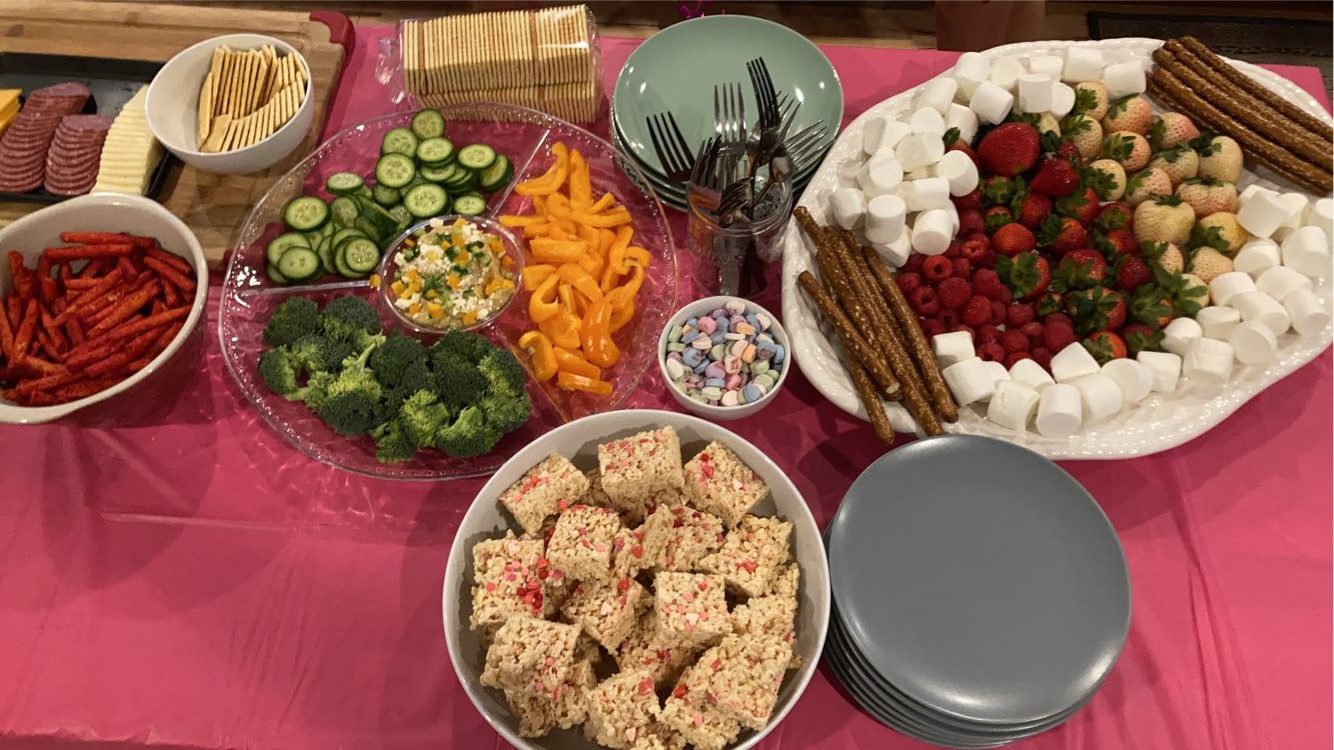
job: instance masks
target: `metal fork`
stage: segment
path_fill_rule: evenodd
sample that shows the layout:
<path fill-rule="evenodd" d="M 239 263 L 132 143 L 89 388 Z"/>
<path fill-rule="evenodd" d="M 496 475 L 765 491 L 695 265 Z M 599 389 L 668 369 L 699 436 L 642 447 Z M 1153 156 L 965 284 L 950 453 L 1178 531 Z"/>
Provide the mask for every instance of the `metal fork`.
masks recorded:
<path fill-rule="evenodd" d="M 747 129 L 745 121 L 744 99 L 740 83 L 714 84 L 715 130 L 715 134 L 719 136 L 726 142 L 744 143 L 746 137 Z"/>
<path fill-rule="evenodd" d="M 828 128 L 821 120 L 796 133 L 784 144 L 792 164 L 793 174 L 806 168 L 808 161 L 818 154 L 828 133 Z"/>
<path fill-rule="evenodd" d="M 666 177 L 673 182 L 684 182 L 690 177 L 692 169 L 691 151 L 672 114 L 671 112 L 652 115 L 646 118 L 651 140 Z"/>
<path fill-rule="evenodd" d="M 776 90 L 763 58 L 758 57 L 747 62 L 746 65 L 759 110 L 759 122 L 762 129 L 762 137 L 767 130 L 772 138 L 776 133 L 781 121 Z"/>

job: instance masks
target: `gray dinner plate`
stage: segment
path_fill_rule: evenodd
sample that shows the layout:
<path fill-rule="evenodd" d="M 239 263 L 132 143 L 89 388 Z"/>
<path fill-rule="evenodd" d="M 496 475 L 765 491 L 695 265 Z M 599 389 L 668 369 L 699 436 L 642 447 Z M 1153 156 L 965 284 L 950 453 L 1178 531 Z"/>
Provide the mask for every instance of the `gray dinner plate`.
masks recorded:
<path fill-rule="evenodd" d="M 1042 722 L 1086 700 L 1110 670 L 1123 648 L 1130 621 L 1130 585 L 1123 552 L 1108 518 L 1083 488 L 1055 464 L 1033 452 L 1007 442 L 976 436 L 948 435 L 916 441 L 879 458 L 854 482 L 829 530 L 829 557 L 833 592 L 848 636 L 882 678 L 919 705 L 969 723 L 1008 725 Z"/>

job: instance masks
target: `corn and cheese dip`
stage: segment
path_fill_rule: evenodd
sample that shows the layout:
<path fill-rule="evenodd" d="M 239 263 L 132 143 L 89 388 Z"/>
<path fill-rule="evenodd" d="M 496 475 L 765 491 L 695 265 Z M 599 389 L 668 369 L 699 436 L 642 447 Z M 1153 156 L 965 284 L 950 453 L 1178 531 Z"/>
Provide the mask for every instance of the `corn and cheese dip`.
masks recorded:
<path fill-rule="evenodd" d="M 488 320 L 502 309 L 516 292 L 514 264 L 500 236 L 483 231 L 476 223 L 460 218 L 449 224 L 437 218 L 406 240 L 394 255 L 391 288 L 394 293 L 394 306 L 404 315 L 421 326 L 441 330 L 467 328 Z"/>

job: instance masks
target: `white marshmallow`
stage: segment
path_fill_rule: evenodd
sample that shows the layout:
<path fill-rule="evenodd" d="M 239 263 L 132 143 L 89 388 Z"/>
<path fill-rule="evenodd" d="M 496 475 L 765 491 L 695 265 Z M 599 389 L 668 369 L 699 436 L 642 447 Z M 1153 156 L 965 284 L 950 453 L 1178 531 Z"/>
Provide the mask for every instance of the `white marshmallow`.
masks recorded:
<path fill-rule="evenodd" d="M 900 188 L 898 194 L 904 201 L 909 212 L 916 212 L 937 209 L 942 209 L 951 204 L 950 198 L 951 192 L 949 180 L 944 177 L 930 177 L 903 183 Z"/>
<path fill-rule="evenodd" d="M 1264 193 L 1272 197 L 1276 200 L 1279 194 L 1277 191 L 1264 187 L 1257 183 L 1253 183 L 1241 191 L 1238 196 L 1238 203 L 1239 207 L 1246 203 L 1257 194 Z"/>
<path fill-rule="evenodd" d="M 1052 106 L 1053 82 L 1051 78 L 1045 75 L 1035 74 L 1027 74 L 1020 77 L 1017 84 L 1018 96 L 1016 111 L 1023 113 L 1040 113 L 1049 112 Z"/>
<path fill-rule="evenodd" d="M 867 203 L 866 214 L 866 233 L 869 240 L 875 243 L 888 243 L 898 238 L 904 231 L 906 212 L 906 207 L 903 199 L 895 195 L 887 195 L 876 196 Z"/>
<path fill-rule="evenodd" d="M 934 165 L 928 165 L 905 172 L 904 177 L 906 181 L 912 181 L 931 178 L 935 176 Z M 903 192 L 901 187 L 900 192 Z"/>
<path fill-rule="evenodd" d="M 1271 191 L 1257 191 L 1242 205 L 1237 214 L 1238 223 L 1252 235 L 1265 238 L 1270 237 L 1287 217 L 1287 209 L 1280 200 L 1279 196 Z"/>
<path fill-rule="evenodd" d="M 1248 322 L 1240 325 L 1233 331 L 1228 341 L 1232 347 L 1236 360 L 1246 365 L 1262 365 L 1271 361 L 1276 357 L 1278 345 L 1276 337 L 1272 331 L 1262 323 Z"/>
<path fill-rule="evenodd" d="M 1221 383 L 1227 380 L 1232 370 L 1234 354 L 1231 344 L 1213 339 L 1196 338 L 1189 345 L 1183 358 L 1183 375 L 1193 380 L 1212 383 Z"/>
<path fill-rule="evenodd" d="M 1183 356 L 1190 342 L 1195 339 L 1200 338 L 1203 334 L 1201 325 L 1192 318 L 1180 317 L 1172 320 L 1164 327 L 1162 345 L 1167 351 Z"/>
<path fill-rule="evenodd" d="M 1181 371 L 1182 359 L 1178 354 L 1168 352 L 1140 351 L 1137 356 L 1137 361 L 1149 367 L 1153 375 L 1153 383 L 1152 388 L 1153 392 L 1173 393 L 1176 389 Z"/>
<path fill-rule="evenodd" d="M 1027 74 L 1028 70 L 1023 61 L 1015 56 L 1006 56 L 994 60 L 989 74 L 989 81 L 1007 91 L 1013 91 L 1019 78 Z"/>
<path fill-rule="evenodd" d="M 1280 265 L 1280 253 L 1278 244 L 1270 239 L 1256 238 L 1247 241 L 1240 249 L 1233 260 L 1233 270 L 1242 272 L 1255 276 L 1268 269 Z"/>
<path fill-rule="evenodd" d="M 1043 436 L 1056 439 L 1067 438 L 1079 430 L 1082 423 L 1082 397 L 1079 390 L 1075 386 L 1067 384 L 1055 384 L 1041 391 L 1035 426 L 1037 430 Z"/>
<path fill-rule="evenodd" d="M 909 233 L 904 231 L 895 239 L 887 243 L 878 243 L 868 239 L 872 247 L 884 261 L 895 268 L 903 266 L 907 261 L 912 251 Z"/>
<path fill-rule="evenodd" d="M 1290 293 L 1299 290 L 1311 290 L 1313 285 L 1311 279 L 1289 267 L 1279 266 L 1264 271 L 1256 280 L 1256 289 L 1272 297 L 1282 303 Z"/>
<path fill-rule="evenodd" d="M 1291 319 L 1292 327 L 1302 336 L 1317 334 L 1330 325 L 1331 317 L 1325 306 L 1324 302 L 1313 292 L 1305 290 L 1298 290 L 1289 295 L 1284 301 L 1284 307 Z"/>
<path fill-rule="evenodd" d="M 829 198 L 829 205 L 835 221 L 841 228 L 851 230 L 860 222 L 866 213 L 867 205 L 864 193 L 859 189 L 852 187 L 841 187 L 834 190 Z"/>
<path fill-rule="evenodd" d="M 1229 300 L 1229 305 L 1236 308 L 1241 314 L 1243 321 L 1261 323 L 1267 326 L 1276 336 L 1285 333 L 1291 325 L 1291 320 L 1282 304 L 1268 294 L 1259 291 L 1237 294 Z"/>
<path fill-rule="evenodd" d="M 978 85 L 988 79 L 992 65 L 991 58 L 978 52 L 964 52 L 956 61 L 952 75 L 958 86 L 955 96 L 956 100 L 962 103 L 966 102 L 970 99 Z"/>
<path fill-rule="evenodd" d="M 943 135 L 946 129 L 942 113 L 930 107 L 924 107 L 914 111 L 909 120 L 909 126 L 913 133 L 928 133 L 938 137 Z"/>
<path fill-rule="evenodd" d="M 934 110 L 941 115 L 945 114 L 953 100 L 959 84 L 953 77 L 939 77 L 925 83 L 914 99 L 914 107 L 921 108 L 926 107 Z"/>
<path fill-rule="evenodd" d="M 1080 342 L 1072 342 L 1054 356 L 1050 363 L 1051 372 L 1056 382 L 1061 383 L 1070 382 L 1079 378 L 1099 372 L 1100 368 L 1096 360 Z"/>
<path fill-rule="evenodd" d="M 988 406 L 987 418 L 998 425 L 1014 430 L 1024 430 L 1036 410 L 1040 397 L 1037 391 L 1025 385 L 1010 381 L 1005 381 L 998 384 Z"/>
<path fill-rule="evenodd" d="M 918 214 L 913 222 L 911 238 L 914 250 L 925 255 L 941 255 L 946 251 L 953 234 L 953 224 L 949 214 L 943 209 L 933 209 Z"/>
<path fill-rule="evenodd" d="M 1011 378 L 1008 371 L 1001 362 L 991 360 L 984 361 L 984 365 L 992 379 L 994 384 L 998 386 L 1001 382 L 1009 381 Z"/>
<path fill-rule="evenodd" d="M 947 181 L 949 195 L 957 197 L 966 195 L 976 189 L 979 183 L 979 173 L 976 165 L 968 155 L 961 151 L 948 151 L 942 157 L 936 168 L 939 177 Z"/>
<path fill-rule="evenodd" d="M 858 183 L 868 200 L 883 195 L 892 194 L 898 190 L 903 179 L 903 168 L 899 161 L 891 155 L 882 154 L 870 158 L 858 176 Z"/>
<path fill-rule="evenodd" d="M 971 144 L 978 130 L 978 122 L 976 113 L 967 106 L 960 104 L 951 104 L 945 115 L 947 130 L 953 128 L 958 129 L 960 139 Z"/>
<path fill-rule="evenodd" d="M 949 215 L 951 222 L 951 236 L 957 236 L 960 228 L 960 222 L 957 208 L 952 201 L 947 203 L 941 208 Z"/>
<path fill-rule="evenodd" d="M 1314 202 L 1307 211 L 1306 221 L 1308 225 L 1316 226 L 1322 229 L 1327 237 L 1334 237 L 1334 199 L 1328 198 L 1323 198 Z"/>
<path fill-rule="evenodd" d="M 1234 308 L 1224 306 L 1212 305 L 1200 309 L 1195 316 L 1196 321 L 1200 324 L 1203 337 L 1226 341 L 1234 330 L 1241 322 L 1241 313 Z"/>
<path fill-rule="evenodd" d="M 1238 294 L 1256 291 L 1255 283 L 1248 274 L 1238 271 L 1231 271 L 1215 277 L 1208 285 L 1210 299 L 1217 305 L 1228 305 L 1231 299 Z"/>
<path fill-rule="evenodd" d="M 1115 380 L 1099 371 L 1079 378 L 1070 383 L 1080 391 L 1083 409 L 1083 425 L 1092 425 L 1118 413 L 1123 405 L 1123 398 L 1121 388 Z"/>
<path fill-rule="evenodd" d="M 972 335 L 967 331 L 958 331 L 933 335 L 932 340 L 932 348 L 940 367 L 946 367 L 976 356 Z"/>
<path fill-rule="evenodd" d="M 1032 359 L 1020 359 L 1009 370 L 1011 379 L 1037 391 L 1041 391 L 1055 382 L 1049 373 Z"/>
<path fill-rule="evenodd" d="M 1287 216 L 1281 224 L 1275 234 L 1283 234 L 1284 230 L 1289 231 L 1294 230 L 1306 223 L 1305 218 L 1310 202 L 1309 197 L 1303 193 L 1293 192 L 1281 193 L 1278 199 L 1288 212 Z"/>
<path fill-rule="evenodd" d="M 1076 95 L 1074 89 L 1065 83 L 1056 82 L 1052 85 L 1051 108 L 1051 114 L 1058 119 L 1063 118 L 1072 111 L 1076 100 Z"/>
<path fill-rule="evenodd" d="M 1123 402 L 1127 404 L 1135 404 L 1144 399 L 1151 392 L 1154 382 L 1154 372 L 1152 368 L 1136 360 L 1122 358 L 1112 360 L 1103 365 L 1102 373 L 1115 381 L 1121 391 Z"/>
<path fill-rule="evenodd" d="M 872 155 L 882 148 L 894 148 L 906 136 L 911 132 L 908 124 L 887 116 L 881 116 L 868 121 L 863 131 L 863 151 L 868 155 Z"/>
<path fill-rule="evenodd" d="M 939 134 L 934 135 L 926 133 L 915 133 L 907 136 L 896 146 L 896 155 L 902 167 L 906 171 L 929 165 L 934 165 L 944 154 L 944 146 L 943 141 Z"/>
<path fill-rule="evenodd" d="M 1109 99 L 1116 99 L 1145 92 L 1146 86 L 1145 70 L 1139 61 L 1128 61 L 1114 63 L 1106 66 L 1102 71 L 1102 81 L 1107 90 Z"/>
<path fill-rule="evenodd" d="M 1007 90 L 991 82 L 987 81 L 979 84 L 969 101 L 969 107 L 976 112 L 980 121 L 990 124 L 1002 123 L 1009 114 L 1014 102 L 1014 96 Z"/>
<path fill-rule="evenodd" d="M 1283 265 L 1312 278 L 1327 277 L 1332 273 L 1330 239 L 1323 229 L 1310 224 L 1294 230 L 1281 243 L 1281 254 Z"/>
<path fill-rule="evenodd" d="M 1100 50 L 1088 47 L 1071 46 L 1066 48 L 1065 57 L 1065 62 L 1062 73 L 1062 80 L 1069 83 L 1075 83 L 1099 80 L 1100 76 L 1105 65 L 1104 56 Z"/>
<path fill-rule="evenodd" d="M 1058 80 L 1061 76 L 1064 63 L 1061 57 L 1050 55 L 1041 55 L 1029 57 L 1027 61 L 1027 67 L 1031 73 L 1045 75 L 1054 80 Z"/>
<path fill-rule="evenodd" d="M 961 406 L 990 398 L 994 390 L 994 380 L 982 359 L 973 357 L 961 361 L 943 369 L 942 374 L 957 403 Z"/>

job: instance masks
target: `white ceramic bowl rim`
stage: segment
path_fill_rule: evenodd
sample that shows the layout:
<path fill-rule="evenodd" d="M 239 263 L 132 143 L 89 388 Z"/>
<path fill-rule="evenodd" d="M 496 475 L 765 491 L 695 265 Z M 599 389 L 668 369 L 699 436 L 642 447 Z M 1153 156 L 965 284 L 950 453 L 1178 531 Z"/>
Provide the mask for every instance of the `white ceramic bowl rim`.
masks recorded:
<path fill-rule="evenodd" d="M 175 355 L 188 335 L 193 331 L 203 313 L 208 294 L 208 272 L 203 252 L 197 238 L 186 224 L 155 201 L 139 196 L 107 193 L 80 196 L 57 203 L 29 214 L 0 229 L 0 237 L 46 221 L 54 221 L 62 214 L 97 205 L 119 205 L 130 211 L 143 211 L 154 214 L 166 223 L 179 231 L 189 252 L 189 259 L 195 271 L 196 292 L 190 311 L 180 331 L 164 350 L 145 367 L 109 388 L 81 399 L 53 406 L 29 407 L 0 402 L 0 423 L 41 423 L 58 419 L 85 407 L 111 398 L 127 390 L 151 374 L 164 362 Z"/>
<path fill-rule="evenodd" d="M 778 317 L 765 308 L 745 298 L 728 295 L 716 295 L 696 300 L 684 306 L 669 319 L 660 335 L 657 352 L 658 365 L 665 384 L 676 393 L 687 399 L 687 395 L 669 376 L 666 369 L 666 349 L 671 329 L 693 315 L 692 310 L 697 307 L 722 308 L 729 302 L 739 301 L 745 304 L 748 312 L 767 315 L 772 324 L 769 330 L 777 342 L 784 347 L 785 355 L 783 366 L 773 387 L 758 400 L 733 406 L 716 406 L 692 401 L 691 406 L 706 414 L 714 412 L 724 414 L 745 408 L 753 408 L 757 410 L 770 401 L 783 387 L 793 364 L 793 355 L 789 338 Z"/>

